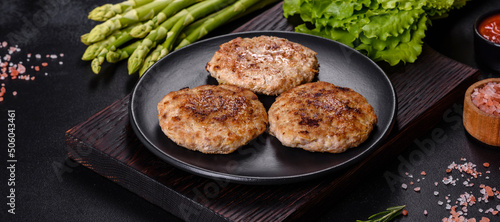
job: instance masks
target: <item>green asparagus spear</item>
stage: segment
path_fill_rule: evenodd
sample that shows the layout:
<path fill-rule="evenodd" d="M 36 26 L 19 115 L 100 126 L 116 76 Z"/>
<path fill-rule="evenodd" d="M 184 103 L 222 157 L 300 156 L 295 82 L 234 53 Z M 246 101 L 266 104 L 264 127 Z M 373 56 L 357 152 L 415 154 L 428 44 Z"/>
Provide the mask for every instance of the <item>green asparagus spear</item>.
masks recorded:
<path fill-rule="evenodd" d="M 138 47 L 130 57 L 128 61 L 128 68 L 129 74 L 135 73 L 141 67 L 143 63 L 145 58 L 152 48 L 156 47 L 157 43 L 165 39 L 168 35 L 174 34 L 168 31 L 176 24 L 179 19 L 182 20 L 183 22 L 181 29 L 194 21 L 218 10 L 230 4 L 235 0 L 206 0 L 208 1 L 201 2 L 181 11 L 176 14 L 183 15 L 179 18 L 177 15 L 172 17 L 164 22 L 157 28 L 149 33 Z"/>
<path fill-rule="evenodd" d="M 88 33 L 81 35 L 81 39 L 80 37 L 82 43 L 86 44 L 84 45 L 88 45 L 92 44 L 87 41 L 87 40 L 89 33 Z"/>
<path fill-rule="evenodd" d="M 167 55 L 171 51 L 166 44 L 169 44 L 166 41 L 162 44 L 157 46 L 157 48 L 147 56 L 143 65 L 139 71 L 140 76 L 142 76 L 148 68 L 160 59 Z M 194 22 L 185 28 L 184 28 L 175 41 L 174 45 L 178 45 L 180 41 L 201 26 L 204 22 L 217 15 L 223 11 L 218 11 L 205 17 Z M 265 7 L 271 4 L 280 1 L 278 0 L 264 0 L 266 1 L 261 1 L 255 4 L 250 7 L 243 13 L 241 13 L 234 17 L 227 22 L 230 22 L 247 15 Z"/>
<path fill-rule="evenodd" d="M 213 17 L 217 14 L 221 12 L 219 11 L 216 12 L 211 14 L 207 16 L 192 23 L 183 29 L 179 35 L 174 45 L 177 45 L 180 41 L 180 40 L 184 38 L 190 33 L 203 24 L 204 22 Z"/>
<path fill-rule="evenodd" d="M 240 14 L 245 12 L 245 10 L 253 5 L 257 4 L 260 0 L 240 0 L 235 3 L 223 9 L 220 13 L 206 21 L 180 42 L 178 46 L 174 49 L 176 50 L 192 43 L 196 41 L 204 36 L 211 31 L 220 26 L 226 23 L 231 20 L 231 18 L 238 16 Z"/>
<path fill-rule="evenodd" d="M 96 21 L 105 21 L 115 16 L 115 15 L 123 13 L 131 10 L 136 7 L 139 7 L 146 4 L 151 2 L 155 0 L 128 0 L 123 2 L 115 4 L 107 4 L 97 7 L 90 12 L 88 16 L 89 19 Z"/>
<path fill-rule="evenodd" d="M 115 51 L 111 51 L 106 54 L 106 61 L 110 63 L 115 63 L 128 58 L 137 48 L 140 44 L 142 40 L 138 40 L 130 44 L 125 47 L 120 49 L 116 49 Z"/>
<path fill-rule="evenodd" d="M 179 33 L 175 39 L 174 43 L 172 46 L 172 42 L 166 41 L 159 45 L 145 58 L 144 63 L 139 71 L 139 75 L 142 76 L 147 70 L 147 69 L 170 52 L 173 45 L 177 45 L 179 41 L 179 38 L 184 38 L 189 31 L 191 30 L 191 31 L 195 29 L 205 21 L 219 13 L 221 12 L 219 11 L 216 12 L 211 14 L 190 24 Z"/>
<path fill-rule="evenodd" d="M 83 60 L 92 60 L 92 71 L 98 73 L 104 60 L 113 63 L 129 58 L 128 67 L 130 74 L 139 70 L 140 77 L 152 64 L 172 51 L 194 42 L 201 38 L 214 29 L 220 26 L 280 0 L 155 0 L 128 0 L 120 3 L 104 5 L 95 9 L 89 14 L 89 18 L 105 22 L 96 26 L 88 33 L 81 36 L 81 41 L 89 46 L 82 57 Z M 142 39 L 128 44 L 135 36 Z M 148 21 L 143 24 L 139 23 L 143 21 Z M 155 50 L 149 53 L 154 47 Z M 125 44 L 129 45 L 121 48 Z"/>
<path fill-rule="evenodd" d="M 148 20 L 152 18 L 170 3 L 173 0 L 157 0 L 150 3 L 137 8 L 135 8 L 123 14 L 118 15 L 100 24 L 95 26 L 90 32 L 87 39 L 88 42 L 93 43 L 101 40 L 106 38 L 110 34 L 114 31 L 131 25 L 143 21 Z"/>
<path fill-rule="evenodd" d="M 114 51 L 121 46 L 132 40 L 134 38 L 130 35 L 130 31 L 137 25 L 124 29 L 120 36 L 117 37 L 115 41 L 114 41 L 108 45 L 101 49 L 97 56 L 92 60 L 91 66 L 94 73 L 97 74 L 100 72 L 101 66 L 105 59 L 106 55 L 110 52 Z"/>
<path fill-rule="evenodd" d="M 135 38 L 144 38 L 149 32 L 157 27 L 167 19 L 179 11 L 197 2 L 204 1 L 202 0 L 175 0 L 172 2 L 160 12 L 153 18 L 142 25 L 138 26 L 131 31 L 131 35 Z"/>
<path fill-rule="evenodd" d="M 194 22 L 182 30 L 181 34 L 178 37 L 175 44 L 173 45 L 178 45 L 182 40 L 198 28 L 206 21 L 211 18 L 222 12 L 222 10 L 211 14 L 208 16 L 198 20 Z M 245 16 L 263 8 L 269 5 L 277 2 L 281 0 L 265 0 L 257 3 L 253 5 L 246 10 L 242 13 L 241 13 L 236 16 L 231 18 L 228 22 L 231 22 Z"/>
<path fill-rule="evenodd" d="M 163 43 L 159 45 L 145 58 L 144 63 L 139 71 L 139 75 L 141 76 L 146 72 L 148 68 L 158 61 L 160 59 L 167 55 L 171 50 L 172 49 L 169 49 L 170 42 L 164 41 Z M 182 30 L 182 31 L 177 37 L 175 40 L 174 45 L 177 45 L 179 41 L 179 38 L 184 38 L 189 31 L 189 30 L 193 30 L 203 23 L 203 22 L 212 17 L 216 15 L 219 12 L 216 12 L 202 19 L 200 19 L 195 22 L 194 22 Z"/>
<path fill-rule="evenodd" d="M 99 54 L 101 50 L 116 40 L 123 32 L 122 30 L 117 30 L 119 31 L 116 31 L 111 35 L 105 39 L 101 41 L 95 43 L 88 46 L 82 57 L 82 60 L 87 61 L 89 61 L 93 59 Z"/>
<path fill-rule="evenodd" d="M 184 23 L 185 17 L 178 19 L 178 20 L 172 28 L 167 34 L 167 36 L 166 40 L 153 51 L 150 56 L 146 57 L 139 72 L 139 75 L 142 76 L 147 69 L 155 62 L 160 58 L 165 56 L 165 55 L 169 53 L 172 47 L 173 43 L 181 31 L 184 26 Z"/>

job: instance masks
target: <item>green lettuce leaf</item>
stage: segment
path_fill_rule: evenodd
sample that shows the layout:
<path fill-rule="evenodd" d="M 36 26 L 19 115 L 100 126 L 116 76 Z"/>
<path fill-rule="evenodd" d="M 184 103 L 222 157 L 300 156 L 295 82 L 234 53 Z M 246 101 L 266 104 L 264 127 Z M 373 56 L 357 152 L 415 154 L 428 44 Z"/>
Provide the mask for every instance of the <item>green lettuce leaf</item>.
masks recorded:
<path fill-rule="evenodd" d="M 377 0 L 374 2 L 376 2 L 382 7 L 380 8 L 389 9 L 394 9 L 405 10 L 418 9 L 422 8 L 425 4 L 427 0 Z"/>
<path fill-rule="evenodd" d="M 427 24 L 428 18 L 424 16 L 410 29 L 406 30 L 403 34 L 398 37 L 391 37 L 386 40 L 388 41 L 383 41 L 376 39 L 371 39 L 371 42 L 366 41 L 358 46 L 356 50 L 365 50 L 368 52 L 368 56 L 375 61 L 384 61 L 393 66 L 401 62 L 406 63 L 413 63 L 422 52 L 423 39 L 425 36 L 425 32 L 427 29 Z"/>
<path fill-rule="evenodd" d="M 286 19 L 287 18 L 296 14 L 302 14 L 302 12 L 300 9 L 300 7 L 303 1 L 301 0 L 288 0 L 283 2 L 283 15 Z"/>
<path fill-rule="evenodd" d="M 287 18 L 298 14 L 304 23 L 295 27 L 295 31 L 325 37 L 343 43 L 364 53 L 375 61 L 385 61 L 391 65 L 395 65 L 401 62 L 406 63 L 413 63 L 421 52 L 427 26 L 431 24 L 431 19 L 447 16 L 451 10 L 463 7 L 468 0 L 285 0 L 283 6 L 283 15 Z"/>
<path fill-rule="evenodd" d="M 366 37 L 371 38 L 378 38 L 382 40 L 386 39 L 390 36 L 397 36 L 401 34 L 406 30 L 420 18 L 424 13 L 424 9 L 406 10 L 398 10 L 394 9 L 380 14 L 376 14 L 369 17 L 370 22 L 362 27 L 361 29 Z M 370 10 L 367 14 L 370 14 Z"/>
<path fill-rule="evenodd" d="M 351 47 L 354 47 L 354 42 L 357 38 L 354 35 L 347 31 L 340 28 L 324 27 L 317 27 L 313 29 L 308 29 L 305 24 L 301 24 L 296 27 L 295 30 L 297 32 L 305 33 L 319 36 L 337 41 L 345 44 Z"/>

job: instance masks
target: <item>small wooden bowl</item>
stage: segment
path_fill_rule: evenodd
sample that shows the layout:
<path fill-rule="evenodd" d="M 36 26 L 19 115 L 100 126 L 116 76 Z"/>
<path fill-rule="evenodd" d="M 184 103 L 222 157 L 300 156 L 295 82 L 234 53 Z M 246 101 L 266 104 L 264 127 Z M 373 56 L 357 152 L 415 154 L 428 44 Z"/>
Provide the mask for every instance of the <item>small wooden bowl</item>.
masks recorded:
<path fill-rule="evenodd" d="M 479 88 L 490 82 L 500 83 L 500 78 L 489 78 L 477 82 L 469 87 L 465 94 L 464 102 L 463 123 L 468 133 L 475 138 L 484 143 L 489 145 L 496 146 L 500 146 L 500 117 L 493 115 L 487 113 L 481 110 L 475 105 L 472 102 L 471 95 L 475 88 Z"/>

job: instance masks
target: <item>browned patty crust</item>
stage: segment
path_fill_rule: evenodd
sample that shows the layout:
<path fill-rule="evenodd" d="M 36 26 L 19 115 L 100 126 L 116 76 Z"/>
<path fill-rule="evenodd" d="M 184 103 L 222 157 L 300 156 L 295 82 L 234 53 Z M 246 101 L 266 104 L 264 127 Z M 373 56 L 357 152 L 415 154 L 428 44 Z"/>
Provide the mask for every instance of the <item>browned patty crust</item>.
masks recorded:
<path fill-rule="evenodd" d="M 325 82 L 313 82 L 296 87 L 280 95 L 272 105 L 268 111 L 269 119 L 269 130 L 270 134 L 278 138 L 284 146 L 303 148 L 308 151 L 338 153 L 343 152 L 352 147 L 356 147 L 367 139 L 377 121 L 377 117 L 374 112 L 373 108 L 362 95 L 348 88 L 336 86 L 333 84 Z"/>
<path fill-rule="evenodd" d="M 250 38 L 243 38 L 239 37 L 221 45 L 220 48 L 206 65 L 206 70 L 211 73 L 211 76 L 217 79 L 220 84 L 231 84 L 246 88 L 254 92 L 269 95 L 278 95 L 298 85 L 312 81 L 319 71 L 319 65 L 316 56 L 316 52 L 300 44 L 289 41 L 287 39 L 271 36 L 261 36 Z"/>
<path fill-rule="evenodd" d="M 168 93 L 158 104 L 158 111 L 159 123 L 162 130 L 170 139 L 179 145 L 189 149 L 211 154 L 225 154 L 233 152 L 239 147 L 246 144 L 251 140 L 261 134 L 267 129 L 268 121 L 266 110 L 255 94 L 250 91 L 236 86 L 228 85 L 203 85 L 191 89 L 187 88 Z"/>

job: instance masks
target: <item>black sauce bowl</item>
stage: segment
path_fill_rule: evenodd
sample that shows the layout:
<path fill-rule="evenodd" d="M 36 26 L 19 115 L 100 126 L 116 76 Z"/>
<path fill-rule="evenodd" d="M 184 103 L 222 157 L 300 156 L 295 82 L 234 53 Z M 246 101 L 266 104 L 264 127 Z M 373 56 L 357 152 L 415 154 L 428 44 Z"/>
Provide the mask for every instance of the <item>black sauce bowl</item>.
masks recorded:
<path fill-rule="evenodd" d="M 478 17 L 474 23 L 474 48 L 475 58 L 477 63 L 480 67 L 492 70 L 500 73 L 500 44 L 495 43 L 487 39 L 480 34 L 478 29 L 481 22 L 490 17 L 495 15 L 500 14 L 500 9 L 491 11 L 482 15 Z"/>

